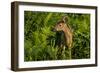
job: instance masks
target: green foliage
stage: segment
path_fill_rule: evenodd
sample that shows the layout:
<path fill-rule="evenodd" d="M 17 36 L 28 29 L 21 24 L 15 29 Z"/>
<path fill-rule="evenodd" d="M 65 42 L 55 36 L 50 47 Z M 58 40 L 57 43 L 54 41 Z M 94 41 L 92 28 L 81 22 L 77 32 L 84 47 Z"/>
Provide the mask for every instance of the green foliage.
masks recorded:
<path fill-rule="evenodd" d="M 62 53 L 60 49 L 59 51 L 59 47 L 54 44 L 58 43 L 56 41 L 58 36 L 59 37 L 61 35 L 57 35 L 56 32 L 51 31 L 52 29 L 56 24 L 62 17 L 62 16 L 66 16 L 70 17 L 68 19 L 69 21 L 68 22 L 71 27 L 73 31 L 73 46 L 71 50 L 72 54 L 72 59 L 79 59 L 90 58 L 90 15 L 88 14 L 84 14 L 68 13 L 64 13 L 48 12 L 39 12 L 25 11 L 24 14 L 25 18 L 24 19 L 24 49 L 25 49 L 24 52 L 24 60 L 27 61 L 33 61 L 50 60 L 58 60 L 69 59 L 69 50 L 66 48 L 62 50 Z"/>

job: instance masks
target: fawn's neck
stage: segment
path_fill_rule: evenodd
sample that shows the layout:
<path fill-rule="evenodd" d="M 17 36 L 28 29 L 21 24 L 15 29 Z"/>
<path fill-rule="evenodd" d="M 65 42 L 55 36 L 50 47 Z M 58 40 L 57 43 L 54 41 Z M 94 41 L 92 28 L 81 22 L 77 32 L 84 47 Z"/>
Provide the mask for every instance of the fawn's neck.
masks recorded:
<path fill-rule="evenodd" d="M 63 32 L 64 32 L 66 39 L 70 33 L 70 30 L 66 24 L 64 28 L 63 27 Z"/>
<path fill-rule="evenodd" d="M 71 34 L 69 33 L 71 33 L 70 30 L 66 24 L 64 28 L 63 27 L 64 36 L 66 43 L 66 44 L 68 47 L 67 42 L 68 44 L 68 39 L 69 39 Z"/>

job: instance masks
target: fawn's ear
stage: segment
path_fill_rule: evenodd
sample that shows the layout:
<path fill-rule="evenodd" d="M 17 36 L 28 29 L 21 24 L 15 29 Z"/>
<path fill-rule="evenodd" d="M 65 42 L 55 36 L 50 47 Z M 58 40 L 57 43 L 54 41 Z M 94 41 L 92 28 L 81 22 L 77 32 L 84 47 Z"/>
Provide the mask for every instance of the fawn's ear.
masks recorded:
<path fill-rule="evenodd" d="M 67 23 L 68 21 L 68 16 L 64 16 L 62 19 L 64 23 Z"/>

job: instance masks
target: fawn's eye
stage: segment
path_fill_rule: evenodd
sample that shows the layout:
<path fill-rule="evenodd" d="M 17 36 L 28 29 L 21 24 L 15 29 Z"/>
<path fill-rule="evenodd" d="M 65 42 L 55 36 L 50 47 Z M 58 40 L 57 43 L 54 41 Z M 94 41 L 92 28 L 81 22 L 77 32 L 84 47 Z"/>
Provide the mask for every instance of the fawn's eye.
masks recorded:
<path fill-rule="evenodd" d="M 59 26 L 61 26 L 60 24 Z"/>

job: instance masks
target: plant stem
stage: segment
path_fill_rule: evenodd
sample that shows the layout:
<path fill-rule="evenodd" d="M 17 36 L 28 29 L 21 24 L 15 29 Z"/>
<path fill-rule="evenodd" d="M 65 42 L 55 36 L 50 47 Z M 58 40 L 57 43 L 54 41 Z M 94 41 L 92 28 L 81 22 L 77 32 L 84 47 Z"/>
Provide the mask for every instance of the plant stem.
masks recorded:
<path fill-rule="evenodd" d="M 69 59 L 71 59 L 71 48 L 69 48 Z"/>

